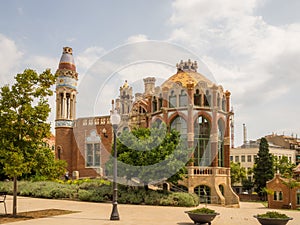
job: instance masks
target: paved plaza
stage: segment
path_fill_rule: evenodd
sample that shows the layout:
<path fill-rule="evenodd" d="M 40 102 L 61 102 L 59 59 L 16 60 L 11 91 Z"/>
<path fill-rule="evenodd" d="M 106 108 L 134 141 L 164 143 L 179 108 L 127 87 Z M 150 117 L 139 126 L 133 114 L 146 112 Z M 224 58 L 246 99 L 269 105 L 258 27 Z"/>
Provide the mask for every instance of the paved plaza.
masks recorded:
<path fill-rule="evenodd" d="M 112 205 L 107 203 L 97 203 L 83 202 L 64 200 L 54 200 L 18 197 L 18 212 L 46 209 L 60 209 L 78 211 L 77 213 L 39 219 L 16 222 L 6 224 L 21 225 L 55 225 L 59 224 L 66 225 L 98 225 L 154 225 L 158 224 L 163 225 L 192 225 L 193 223 L 184 212 L 193 208 L 177 207 L 149 206 L 133 205 L 126 205 L 122 204 L 118 205 L 121 221 L 109 221 Z M 212 225 L 259 225 L 258 221 L 252 215 L 263 213 L 270 210 L 264 207 L 259 203 L 250 203 L 240 202 L 240 208 L 228 208 L 209 205 L 209 208 L 215 209 L 219 214 L 212 223 Z M 294 218 L 288 225 L 300 225 L 300 211 L 295 211 L 279 210 Z M 12 196 L 8 196 L 7 201 L 8 212 L 11 213 L 12 207 Z M 0 213 L 5 212 L 2 203 L 0 206 Z"/>

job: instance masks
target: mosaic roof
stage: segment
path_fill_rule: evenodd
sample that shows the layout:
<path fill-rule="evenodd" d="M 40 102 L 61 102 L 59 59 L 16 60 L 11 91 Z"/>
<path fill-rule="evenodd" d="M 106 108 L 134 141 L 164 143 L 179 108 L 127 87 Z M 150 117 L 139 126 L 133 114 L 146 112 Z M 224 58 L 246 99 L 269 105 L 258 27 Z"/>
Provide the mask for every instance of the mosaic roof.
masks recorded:
<path fill-rule="evenodd" d="M 195 87 L 199 82 L 206 83 L 208 87 L 214 85 L 211 81 L 201 74 L 197 72 L 198 66 L 196 61 L 193 62 L 189 59 L 188 61 L 184 61 L 182 60 L 176 65 L 177 69 L 177 73 L 172 76 L 166 81 L 162 84 L 163 89 L 164 88 L 171 88 L 176 84 L 186 88 L 188 84 L 193 84 Z"/>
<path fill-rule="evenodd" d="M 186 88 L 188 84 L 192 84 L 195 86 L 200 82 L 208 83 L 207 84 L 208 86 L 212 86 L 213 84 L 211 81 L 201 74 L 197 72 L 191 71 L 185 71 L 179 70 L 177 73 L 172 76 L 166 81 L 162 84 L 162 87 L 172 88 L 174 84 L 182 85 L 181 86 Z"/>

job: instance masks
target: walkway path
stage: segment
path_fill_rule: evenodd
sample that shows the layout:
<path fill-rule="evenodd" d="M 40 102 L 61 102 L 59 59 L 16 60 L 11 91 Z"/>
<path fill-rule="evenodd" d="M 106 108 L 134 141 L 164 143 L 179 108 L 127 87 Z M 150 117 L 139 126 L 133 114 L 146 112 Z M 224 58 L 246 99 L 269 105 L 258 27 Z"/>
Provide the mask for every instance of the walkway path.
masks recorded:
<path fill-rule="evenodd" d="M 192 208 L 178 207 L 144 206 L 138 205 L 118 205 L 120 217 L 121 221 L 110 221 L 109 219 L 112 208 L 112 204 L 102 203 L 93 203 L 62 200 L 35 199 L 31 198 L 18 197 L 18 212 L 45 209 L 51 209 L 51 208 L 78 211 L 80 212 L 76 213 L 59 216 L 16 222 L 6 224 L 15 225 L 55 225 L 59 224 L 66 225 L 89 225 L 93 224 L 98 225 L 194 225 L 187 215 L 183 212 Z M 211 224 L 214 225 L 259 225 L 258 221 L 252 215 L 263 213 L 270 210 L 265 208 L 259 203 L 248 203 L 242 202 L 240 208 L 227 208 L 216 206 L 208 206 L 220 213 Z M 283 210 L 283 212 L 295 219 L 288 223 L 288 225 L 300 225 L 300 212 L 296 211 L 287 211 Z M 7 202 L 8 212 L 11 213 L 12 205 L 12 197 L 8 195 Z M 4 210 L 0 204 L 0 213 L 3 213 Z"/>

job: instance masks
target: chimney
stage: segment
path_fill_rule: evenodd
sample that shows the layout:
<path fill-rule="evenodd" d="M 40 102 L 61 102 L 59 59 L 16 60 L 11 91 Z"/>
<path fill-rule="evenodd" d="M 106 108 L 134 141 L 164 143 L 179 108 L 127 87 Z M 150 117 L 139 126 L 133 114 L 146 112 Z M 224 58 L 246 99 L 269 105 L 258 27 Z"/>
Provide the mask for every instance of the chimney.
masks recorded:
<path fill-rule="evenodd" d="M 243 133 L 244 145 L 248 144 L 247 143 L 247 131 L 246 126 L 247 125 L 243 124 Z"/>

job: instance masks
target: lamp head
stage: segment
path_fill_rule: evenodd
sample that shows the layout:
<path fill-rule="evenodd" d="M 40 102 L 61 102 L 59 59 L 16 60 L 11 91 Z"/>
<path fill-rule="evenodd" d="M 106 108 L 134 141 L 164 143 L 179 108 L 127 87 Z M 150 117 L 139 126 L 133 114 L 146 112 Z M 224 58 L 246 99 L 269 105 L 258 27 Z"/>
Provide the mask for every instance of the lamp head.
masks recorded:
<path fill-rule="evenodd" d="M 118 126 L 121 120 L 121 119 L 120 115 L 116 109 L 115 109 L 111 111 L 110 117 L 110 121 L 113 126 L 115 125 Z"/>

